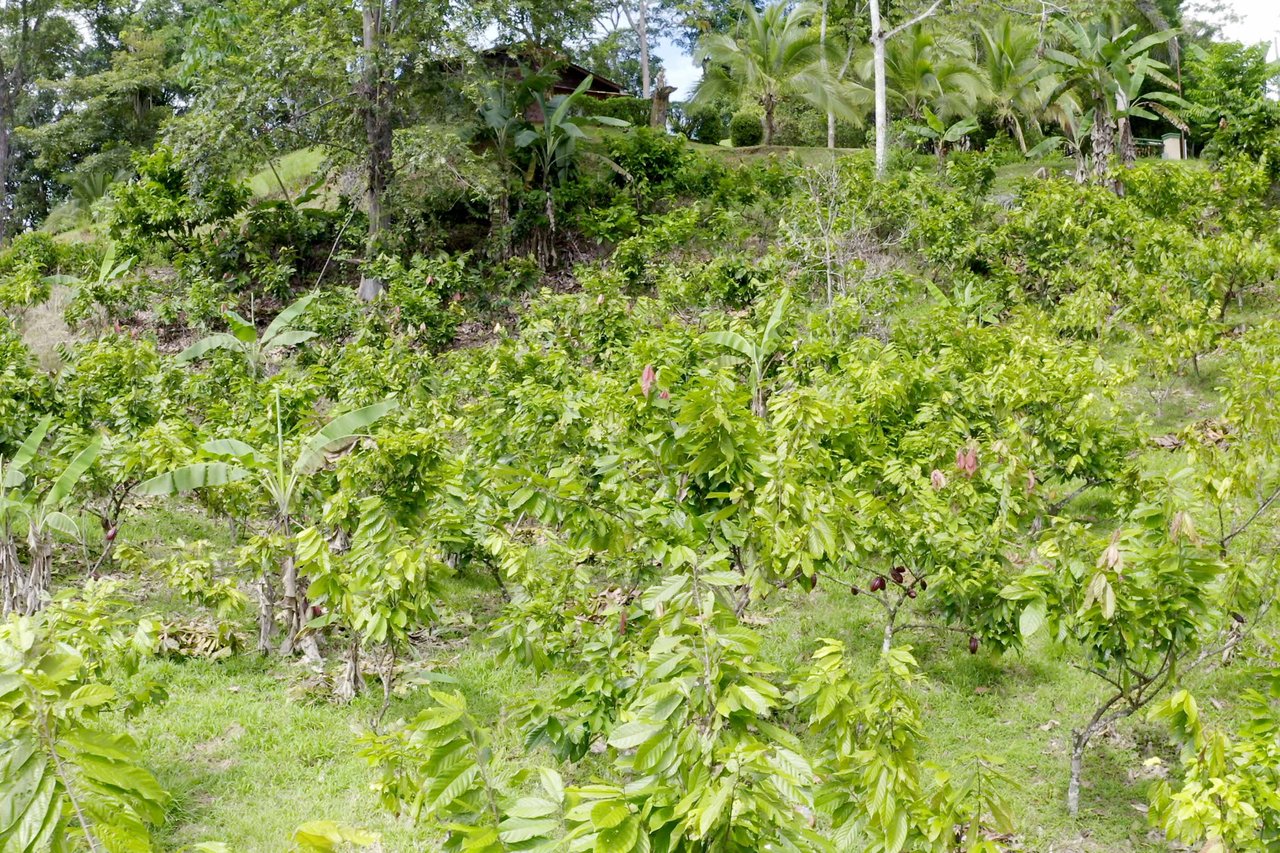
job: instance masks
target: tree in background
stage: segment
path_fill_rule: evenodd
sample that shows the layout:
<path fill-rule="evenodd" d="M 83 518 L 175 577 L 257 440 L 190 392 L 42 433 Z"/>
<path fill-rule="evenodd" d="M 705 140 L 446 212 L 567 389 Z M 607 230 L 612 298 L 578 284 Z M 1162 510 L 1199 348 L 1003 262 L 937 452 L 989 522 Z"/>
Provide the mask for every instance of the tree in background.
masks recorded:
<path fill-rule="evenodd" d="M 976 29 L 981 51 L 978 66 L 984 91 L 983 95 L 992 107 L 997 124 L 1009 131 L 1023 153 L 1027 153 L 1026 126 L 1038 127 L 1040 114 L 1044 107 L 1047 94 L 1045 84 L 1048 80 L 1040 53 L 1040 38 L 1035 28 L 1007 14 L 989 25 L 979 24 Z"/>
<path fill-rule="evenodd" d="M 880 0 L 867 0 L 871 26 L 870 42 L 872 54 L 871 69 L 873 81 L 875 120 L 876 154 L 875 159 L 877 176 L 883 176 L 887 166 L 888 144 L 888 89 L 886 65 L 887 45 L 895 36 L 912 28 L 937 13 L 942 4 L 942 0 L 936 0 L 913 16 L 896 26 L 888 29 L 882 13 Z"/>
<path fill-rule="evenodd" d="M 1280 62 L 1267 62 L 1268 45 L 1246 46 L 1237 42 L 1212 42 L 1204 45 L 1194 44 L 1187 49 L 1183 96 L 1187 103 L 1183 113 L 1188 124 L 1191 143 L 1200 148 L 1212 143 L 1221 152 L 1237 151 L 1252 157 L 1261 156 L 1268 140 L 1280 125 L 1280 104 L 1267 97 L 1267 86 L 1280 76 Z"/>
<path fill-rule="evenodd" d="M 1131 147 L 1124 143 L 1131 135 L 1128 123 L 1135 106 L 1132 83 L 1148 77 L 1172 88 L 1177 86 L 1163 73 L 1167 66 L 1150 56 L 1151 49 L 1170 40 L 1174 33 L 1167 30 L 1142 37 L 1133 25 L 1119 31 L 1105 24 L 1088 27 L 1077 22 L 1059 23 L 1058 30 L 1064 44 L 1063 49 L 1050 49 L 1045 53 L 1062 79 L 1052 99 L 1070 90 L 1093 116 L 1091 138 L 1094 176 L 1100 180 L 1105 176 L 1120 140 L 1125 158 L 1131 163 Z M 1155 95 L 1147 93 L 1146 98 L 1153 99 Z"/>
<path fill-rule="evenodd" d="M 916 121 L 923 119 L 927 108 L 944 119 L 974 114 L 983 87 L 973 60 L 973 53 L 969 42 L 963 35 L 949 32 L 924 24 L 918 24 L 906 30 L 886 49 L 884 67 L 887 96 L 895 109 L 901 111 L 904 117 Z M 872 50 L 864 50 L 860 59 L 861 72 L 864 79 L 874 76 L 874 56 Z"/>
<path fill-rule="evenodd" d="M 34 82 L 41 77 L 61 77 L 69 65 L 73 51 L 79 43 L 79 34 L 67 8 L 57 0 L 3 0 L 0 4 L 0 244 L 5 242 L 15 224 L 32 225 L 31 216 L 19 208 L 13 187 L 27 184 L 26 180 L 15 182 L 14 130 L 17 125 L 31 123 L 39 107 L 34 100 Z"/>
<path fill-rule="evenodd" d="M 187 154 L 251 162 L 309 145 L 320 145 L 359 165 L 364 174 L 368 231 L 365 254 L 374 258 L 391 216 L 384 201 L 392 176 L 392 141 L 395 130 L 407 122 L 409 100 L 433 100 L 432 86 L 467 56 L 465 39 L 476 19 L 464 9 L 458 15 L 449 0 L 365 0 L 357 7 L 335 10 L 332 4 L 286 0 L 235 0 L 204 10 L 193 31 L 185 64 L 194 95 L 193 107 L 173 136 Z M 381 292 L 382 283 L 368 276 L 361 282 L 360 297 L 369 301 Z M 309 34 L 305 51 L 299 49 L 297 32 Z"/>
<path fill-rule="evenodd" d="M 764 145 L 771 145 L 776 129 L 775 112 L 779 101 L 785 94 L 797 94 L 824 110 L 833 110 L 847 117 L 857 116 L 855 99 L 849 89 L 836 84 L 829 72 L 832 63 L 840 58 L 821 39 L 818 31 L 813 25 L 817 10 L 807 5 L 789 9 L 785 3 L 777 3 L 758 13 L 749 3 L 743 6 L 742 21 L 733 35 L 717 33 L 700 41 L 697 58 L 704 63 L 706 71 L 695 92 L 695 102 L 709 102 L 724 96 L 754 101 L 763 109 Z"/>

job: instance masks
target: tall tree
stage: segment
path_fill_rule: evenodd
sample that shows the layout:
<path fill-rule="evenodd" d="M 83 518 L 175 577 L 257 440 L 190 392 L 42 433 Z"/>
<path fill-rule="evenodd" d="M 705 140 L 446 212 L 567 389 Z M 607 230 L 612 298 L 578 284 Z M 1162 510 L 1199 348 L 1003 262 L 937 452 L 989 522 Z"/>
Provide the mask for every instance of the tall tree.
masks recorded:
<path fill-rule="evenodd" d="M 1039 53 L 1039 35 L 1033 26 L 1018 21 L 1011 15 L 1004 15 L 990 25 L 979 25 L 976 29 L 981 49 L 979 65 L 985 90 L 984 94 L 993 108 L 997 122 L 1010 132 L 1024 155 L 1027 151 L 1025 124 L 1038 125 L 1038 117 L 1045 104 L 1047 73 Z"/>
<path fill-rule="evenodd" d="M 366 209 L 368 213 L 367 256 L 375 255 L 390 218 L 384 197 L 393 178 L 392 141 L 395 130 L 404 123 L 415 92 L 426 100 L 428 87 L 447 71 L 450 63 L 465 55 L 465 35 L 476 30 L 469 10 L 455 8 L 451 0 L 361 0 L 358 6 L 336 6 L 323 0 L 236 0 L 207 9 L 198 21 L 187 52 L 187 67 L 196 101 L 172 137 L 179 150 L 252 161 L 309 145 L 319 145 L 359 163 L 364 174 Z M 383 288 L 376 278 L 362 279 L 360 297 L 372 300 Z"/>
<path fill-rule="evenodd" d="M 882 13 L 881 0 L 867 0 L 871 26 L 870 42 L 872 50 L 872 71 L 874 96 L 876 145 L 875 154 L 876 175 L 882 177 L 887 167 L 888 149 L 888 89 L 886 75 L 886 55 L 888 42 L 899 34 L 922 22 L 937 13 L 942 4 L 942 0 L 935 0 L 922 10 L 896 26 L 888 28 Z"/>
<path fill-rule="evenodd" d="M 832 109 L 849 116 L 857 114 L 853 96 L 846 88 L 836 85 L 829 73 L 833 56 L 829 45 L 824 45 L 814 24 L 817 9 L 807 5 L 791 8 L 784 2 L 778 2 L 759 13 L 750 3 L 743 6 L 741 23 L 733 34 L 713 34 L 700 41 L 697 57 L 704 65 L 704 75 L 695 92 L 695 101 L 710 101 L 725 96 L 756 101 L 763 110 L 764 144 L 771 144 L 776 130 L 775 111 L 781 97 L 787 94 L 799 95 L 822 109 Z"/>
<path fill-rule="evenodd" d="M 15 230 L 16 221 L 13 188 L 14 155 L 13 134 L 19 118 L 31 99 L 35 80 L 42 76 L 59 77 L 69 65 L 80 39 L 76 26 L 59 0 L 0 0 L 0 244 Z"/>
<path fill-rule="evenodd" d="M 1171 40 L 1173 31 L 1163 31 L 1141 38 L 1133 25 L 1118 31 L 1105 23 L 1087 27 L 1077 22 L 1059 23 L 1058 28 L 1064 42 L 1064 48 L 1047 50 L 1046 55 L 1062 78 L 1057 93 L 1070 89 L 1093 114 L 1091 138 L 1095 177 L 1101 181 L 1107 172 L 1119 139 L 1126 164 L 1132 161 L 1133 149 L 1125 140 L 1130 138 L 1129 121 L 1141 97 L 1150 104 L 1171 103 L 1179 100 L 1170 93 L 1142 93 L 1142 84 L 1148 77 L 1171 87 L 1176 85 L 1162 73 L 1168 67 L 1149 55 L 1152 48 Z"/>

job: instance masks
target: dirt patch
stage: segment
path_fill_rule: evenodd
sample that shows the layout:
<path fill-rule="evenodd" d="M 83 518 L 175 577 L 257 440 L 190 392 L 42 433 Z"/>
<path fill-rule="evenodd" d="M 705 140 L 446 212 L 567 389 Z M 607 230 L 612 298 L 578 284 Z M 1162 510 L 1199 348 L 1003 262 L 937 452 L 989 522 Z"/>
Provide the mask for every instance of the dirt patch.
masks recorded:
<path fill-rule="evenodd" d="M 74 291 L 65 285 L 54 285 L 49 299 L 25 312 L 21 323 L 24 343 L 37 359 L 41 369 L 55 371 L 61 367 L 60 347 L 74 343 L 81 339 L 65 321 L 64 313 L 74 297 Z"/>

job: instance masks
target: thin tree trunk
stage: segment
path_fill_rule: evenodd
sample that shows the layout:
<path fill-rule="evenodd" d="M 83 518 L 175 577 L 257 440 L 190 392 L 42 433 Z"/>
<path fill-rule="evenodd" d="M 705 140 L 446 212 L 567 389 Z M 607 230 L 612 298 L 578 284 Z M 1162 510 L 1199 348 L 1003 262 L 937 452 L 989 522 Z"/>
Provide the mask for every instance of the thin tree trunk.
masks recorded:
<path fill-rule="evenodd" d="M 821 68 L 824 78 L 829 75 L 827 59 L 828 9 L 829 4 L 828 0 L 823 0 L 821 9 L 820 28 L 820 46 L 822 51 Z M 835 148 L 835 113 L 828 109 L 827 116 L 827 146 L 830 150 Z"/>
<path fill-rule="evenodd" d="M 768 146 L 773 145 L 773 140 L 776 128 L 774 115 L 776 103 L 773 95 L 766 95 L 762 100 L 764 111 L 763 125 L 764 133 L 763 145 Z"/>
<path fill-rule="evenodd" d="M 274 623 L 273 615 L 274 607 L 274 598 L 270 581 L 265 572 L 256 582 L 258 597 L 258 641 L 257 648 L 260 653 L 265 655 L 270 652 Z"/>
<path fill-rule="evenodd" d="M 366 198 L 369 222 L 366 255 L 369 260 L 376 253 L 380 236 L 388 224 L 389 214 L 383 202 L 392 167 L 392 130 L 389 113 L 388 95 L 391 84 L 385 77 L 382 60 L 385 39 L 384 12 L 381 0 L 365 0 L 363 7 L 363 66 L 360 90 L 368 153 Z M 380 278 L 362 277 L 358 295 L 362 301 L 370 301 L 380 294 L 384 286 Z"/>
<path fill-rule="evenodd" d="M 12 216 L 10 211 L 11 201 L 8 190 L 8 180 L 11 163 L 11 132 L 13 124 L 14 96 L 10 91 L 10 80 L 0 80 L 0 247 L 6 243 L 9 235 Z"/>
<path fill-rule="evenodd" d="M 360 663 L 360 649 L 359 638 L 352 634 L 344 661 L 344 668 L 335 689 L 335 695 L 341 702 L 349 702 L 361 691 L 362 683 Z"/>
<path fill-rule="evenodd" d="M 1079 813 L 1079 800 L 1083 758 L 1088 741 L 1088 732 L 1083 731 L 1076 734 L 1074 740 L 1070 766 L 1070 776 L 1067 797 L 1067 806 L 1068 812 L 1072 817 Z"/>
<path fill-rule="evenodd" d="M 869 0 L 869 7 L 871 27 L 871 41 L 873 49 L 874 97 L 875 105 L 875 168 L 877 177 L 883 177 L 887 168 L 887 138 L 888 134 L 887 91 L 885 61 L 887 36 L 881 18 L 879 0 Z"/>
<path fill-rule="evenodd" d="M 648 39 L 647 0 L 638 0 L 638 8 L 636 32 L 639 44 L 642 85 L 642 97 L 646 99 L 652 97 L 649 46 Z"/>

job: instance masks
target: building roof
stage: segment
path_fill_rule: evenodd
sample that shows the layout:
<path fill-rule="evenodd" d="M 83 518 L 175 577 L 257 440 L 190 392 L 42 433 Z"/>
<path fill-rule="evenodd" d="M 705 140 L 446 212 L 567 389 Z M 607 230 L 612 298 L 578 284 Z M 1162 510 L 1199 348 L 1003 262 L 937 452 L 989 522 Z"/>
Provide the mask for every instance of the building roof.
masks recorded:
<path fill-rule="evenodd" d="M 482 56 L 491 61 L 500 63 L 508 67 L 518 69 L 532 59 L 540 64 L 553 66 L 556 79 L 552 86 L 553 92 L 573 92 L 581 82 L 589 76 L 593 80 L 586 94 L 600 98 L 614 97 L 627 94 L 622 85 L 592 71 L 553 52 L 530 45 L 515 44 L 494 47 L 482 52 Z"/>

